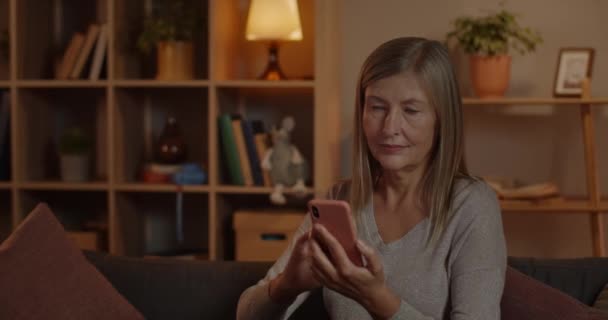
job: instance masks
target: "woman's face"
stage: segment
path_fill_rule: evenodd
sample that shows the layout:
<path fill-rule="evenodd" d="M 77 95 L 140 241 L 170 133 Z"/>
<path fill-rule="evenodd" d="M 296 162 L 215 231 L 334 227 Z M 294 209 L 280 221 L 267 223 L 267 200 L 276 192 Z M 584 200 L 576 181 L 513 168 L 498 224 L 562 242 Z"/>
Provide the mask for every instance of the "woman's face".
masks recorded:
<path fill-rule="evenodd" d="M 370 85 L 365 89 L 365 96 L 363 116 L 363 130 L 370 150 L 373 156 L 380 164 L 384 170 L 393 171 L 412 171 L 418 168 L 424 168 L 433 143 L 436 115 L 434 108 L 430 106 L 425 94 L 414 75 L 410 73 L 399 73 L 399 74 L 378 80 Z"/>

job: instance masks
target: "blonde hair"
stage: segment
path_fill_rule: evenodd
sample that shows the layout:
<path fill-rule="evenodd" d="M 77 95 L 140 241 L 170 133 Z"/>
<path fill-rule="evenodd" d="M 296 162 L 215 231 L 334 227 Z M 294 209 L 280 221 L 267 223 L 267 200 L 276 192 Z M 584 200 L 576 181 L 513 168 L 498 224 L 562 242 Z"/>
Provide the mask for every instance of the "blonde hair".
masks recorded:
<path fill-rule="evenodd" d="M 429 161 L 421 182 L 421 205 L 429 212 L 430 230 L 426 245 L 436 243 L 449 223 L 453 189 L 457 177 L 470 178 L 464 162 L 463 116 L 460 95 L 456 78 L 446 49 L 440 42 L 414 37 L 403 37 L 391 40 L 381 45 L 368 56 L 361 69 L 356 89 L 353 149 L 352 160 L 353 165 L 350 195 L 351 206 L 354 213 L 359 213 L 369 203 L 375 186 L 382 174 L 382 168 L 370 152 L 362 127 L 362 122 L 366 88 L 376 81 L 403 72 L 412 72 L 425 92 L 427 99 L 436 112 L 435 134 L 429 157 Z"/>

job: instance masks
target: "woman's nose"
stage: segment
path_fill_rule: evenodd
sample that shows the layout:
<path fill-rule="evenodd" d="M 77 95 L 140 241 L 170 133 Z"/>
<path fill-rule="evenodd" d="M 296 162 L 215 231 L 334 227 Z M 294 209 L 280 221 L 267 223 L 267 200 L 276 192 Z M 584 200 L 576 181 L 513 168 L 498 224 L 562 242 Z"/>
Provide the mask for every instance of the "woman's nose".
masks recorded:
<path fill-rule="evenodd" d="M 399 114 L 398 113 L 391 110 L 387 115 L 384 120 L 383 126 L 383 130 L 382 130 L 385 135 L 395 135 L 399 133 L 401 125 L 401 120 L 402 120 Z"/>

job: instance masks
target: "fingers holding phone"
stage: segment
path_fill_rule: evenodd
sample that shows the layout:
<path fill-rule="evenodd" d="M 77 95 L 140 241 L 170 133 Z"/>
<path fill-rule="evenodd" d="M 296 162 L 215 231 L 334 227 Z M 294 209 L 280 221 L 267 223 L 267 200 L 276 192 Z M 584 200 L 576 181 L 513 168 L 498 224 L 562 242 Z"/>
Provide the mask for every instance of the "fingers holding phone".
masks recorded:
<path fill-rule="evenodd" d="M 312 256 L 310 248 L 311 234 L 310 232 L 301 235 L 296 241 L 287 265 L 281 274 L 270 282 L 269 287 L 269 296 L 274 300 L 278 302 L 291 302 L 301 293 L 312 290 L 321 286 L 313 274 L 312 269 Z"/>

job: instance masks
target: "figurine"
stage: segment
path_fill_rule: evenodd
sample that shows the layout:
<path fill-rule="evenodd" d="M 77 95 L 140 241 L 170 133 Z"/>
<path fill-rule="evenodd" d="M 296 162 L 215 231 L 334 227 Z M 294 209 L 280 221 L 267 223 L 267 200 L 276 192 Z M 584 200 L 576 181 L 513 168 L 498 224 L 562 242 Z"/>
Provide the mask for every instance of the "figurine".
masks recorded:
<path fill-rule="evenodd" d="M 304 182 L 308 175 L 307 164 L 296 147 L 290 143 L 290 134 L 295 126 L 295 120 L 291 117 L 287 117 L 282 120 L 282 125 L 281 129 L 277 130 L 273 127 L 271 134 L 273 145 L 265 154 L 261 165 L 263 169 L 269 171 L 274 186 L 270 198 L 271 202 L 275 204 L 285 204 L 286 200 L 283 192 L 286 187 L 291 187 L 296 193 L 303 194 L 306 192 L 306 187 Z"/>

